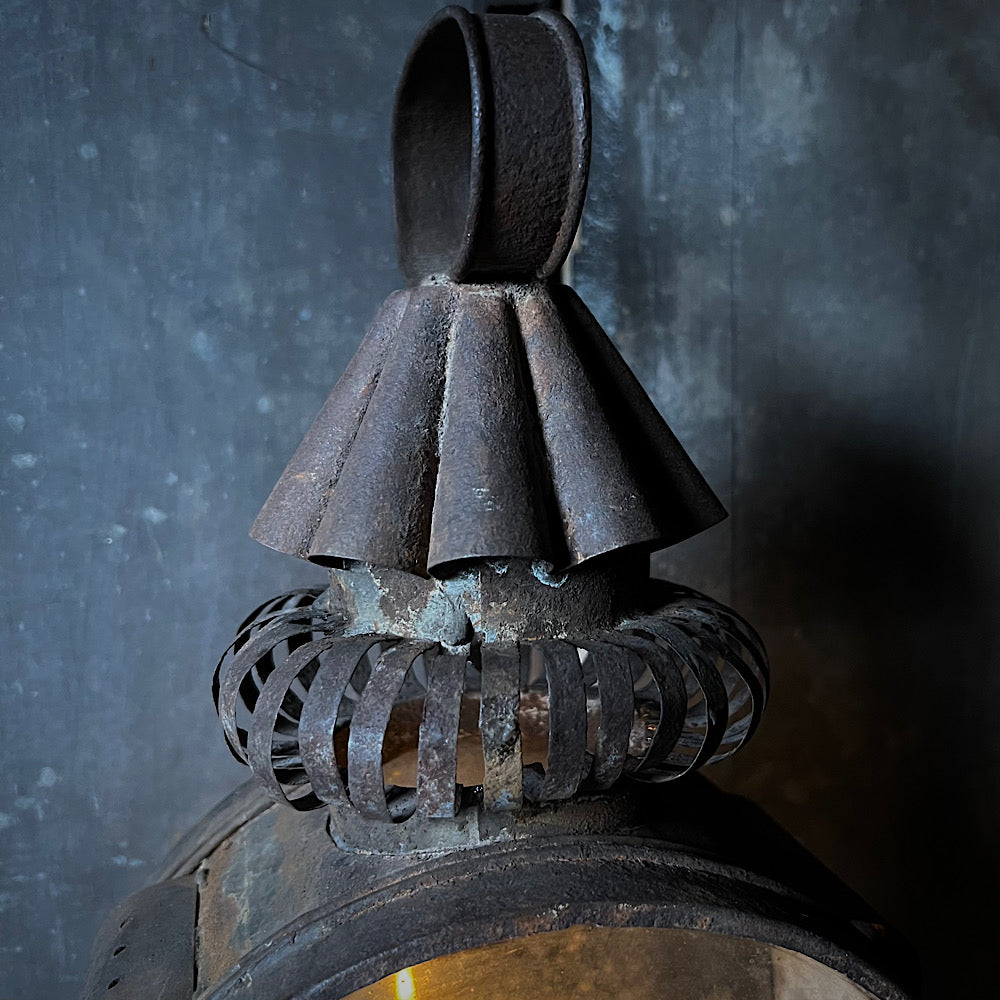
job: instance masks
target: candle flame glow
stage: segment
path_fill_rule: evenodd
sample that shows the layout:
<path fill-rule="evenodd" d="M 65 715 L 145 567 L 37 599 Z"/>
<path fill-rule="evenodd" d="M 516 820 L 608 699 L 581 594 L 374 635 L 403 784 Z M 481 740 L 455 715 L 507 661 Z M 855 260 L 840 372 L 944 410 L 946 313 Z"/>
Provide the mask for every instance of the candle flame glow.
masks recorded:
<path fill-rule="evenodd" d="M 407 968 L 395 974 L 395 992 L 396 1000 L 417 1000 L 416 989 L 411 969 Z"/>

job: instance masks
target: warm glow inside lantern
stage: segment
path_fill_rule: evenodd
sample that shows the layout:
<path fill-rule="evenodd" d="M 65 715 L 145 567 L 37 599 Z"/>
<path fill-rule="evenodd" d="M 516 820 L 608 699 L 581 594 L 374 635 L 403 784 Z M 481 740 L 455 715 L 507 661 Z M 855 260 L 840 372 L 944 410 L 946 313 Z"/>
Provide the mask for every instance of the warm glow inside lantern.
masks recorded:
<path fill-rule="evenodd" d="M 825 1000 L 870 1000 L 871 995 L 829 968 L 798 953 L 743 938 L 674 929 L 652 928 L 610 928 L 578 926 L 448 955 L 399 971 L 351 994 L 349 1000 L 464 1000 L 471 997 L 516 997 L 520 1000 L 563 1000 L 567 997 L 601 1000 L 611 996 L 625 1000 L 651 1000 L 668 996 L 672 1000 L 802 1000 L 809 997 Z"/>

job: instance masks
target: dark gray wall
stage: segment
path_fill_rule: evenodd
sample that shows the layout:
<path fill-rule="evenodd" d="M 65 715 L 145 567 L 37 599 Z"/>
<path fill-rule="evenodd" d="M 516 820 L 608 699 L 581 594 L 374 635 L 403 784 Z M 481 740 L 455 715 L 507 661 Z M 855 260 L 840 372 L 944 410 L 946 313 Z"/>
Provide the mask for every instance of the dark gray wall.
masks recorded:
<path fill-rule="evenodd" d="M 323 573 L 252 543 L 246 531 L 288 457 L 346 362 L 380 300 L 397 285 L 389 191 L 389 120 L 395 79 L 410 42 L 437 4 L 213 3 L 120 3 L 3 3 L 4 79 L 0 92 L 3 129 L 2 360 L 3 615 L 9 626 L 2 668 L 0 803 L 0 998 L 35 1000 L 73 996 L 82 979 L 96 925 L 115 899 L 139 886 L 170 843 L 245 775 L 224 748 L 210 698 L 211 670 L 238 623 L 259 600 L 298 582 L 322 581 Z"/>
<path fill-rule="evenodd" d="M 752 796 L 907 932 L 926 957 L 929 998 L 963 997 L 996 997 L 1000 742 L 997 734 L 1000 463 L 998 296 L 998 30 L 996 5 L 924 3 L 577 2 L 575 15 L 592 59 L 596 133 L 593 181 L 574 280 L 734 514 L 728 522 L 659 558 L 659 569 L 729 600 L 760 626 L 775 661 L 775 696 L 756 743 L 713 777 Z M 0 2 L 3 239 L 0 243 L 2 610 L 7 633 L 0 682 L 0 998 L 61 998 L 76 992 L 96 925 L 114 901 L 141 884 L 171 841 L 244 775 L 224 751 L 207 689 L 214 660 L 255 600 L 322 575 L 247 540 L 248 525 L 385 294 L 396 285 L 389 206 L 388 119 L 395 78 L 413 35 L 437 4 L 13 2 Z"/>
<path fill-rule="evenodd" d="M 660 558 L 659 569 L 729 600 L 762 629 L 774 666 L 774 695 L 758 736 L 745 752 L 708 773 L 751 796 L 907 933 L 925 959 L 928 998 L 999 996 L 995 899 L 1000 889 L 1000 389 L 1000 215 L 998 209 L 1000 90 L 998 5 L 971 3 L 787 3 L 581 4 L 578 9 L 591 60 L 597 148 L 583 248 L 575 263 L 577 284 L 732 511 L 730 520 Z"/>

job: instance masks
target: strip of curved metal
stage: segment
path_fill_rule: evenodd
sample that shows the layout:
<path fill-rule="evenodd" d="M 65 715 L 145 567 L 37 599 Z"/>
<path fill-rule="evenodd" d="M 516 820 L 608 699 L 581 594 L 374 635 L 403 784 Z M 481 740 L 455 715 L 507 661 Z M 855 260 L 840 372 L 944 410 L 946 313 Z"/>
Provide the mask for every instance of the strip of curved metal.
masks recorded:
<path fill-rule="evenodd" d="M 556 640 L 530 644 L 540 650 L 544 661 L 548 693 L 549 725 L 548 752 L 544 778 L 539 789 L 538 798 L 543 801 L 554 801 L 571 797 L 578 789 L 583 779 L 590 770 L 591 761 L 587 752 L 587 715 L 586 694 L 577 646 Z"/>
<path fill-rule="evenodd" d="M 691 767 L 699 767 L 712 760 L 724 736 L 727 718 L 728 701 L 725 689 L 714 663 L 702 656 L 696 646 L 678 629 L 670 624 L 668 620 L 654 616 L 647 616 L 637 622 L 631 624 L 634 631 L 651 634 L 669 650 L 674 658 L 692 673 L 702 691 L 705 709 L 705 736 L 701 747 Z"/>
<path fill-rule="evenodd" d="M 445 654 L 438 649 L 437 654 L 429 657 L 425 654 L 428 681 L 423 714 L 418 736 L 417 797 L 417 815 L 428 818 L 449 818 L 455 816 L 457 804 L 457 744 L 459 732 L 461 703 L 465 687 L 466 655 Z"/>
<path fill-rule="evenodd" d="M 354 709 L 349 735 L 347 763 L 349 787 L 353 804 L 366 818 L 389 821 L 383 775 L 382 747 L 393 706 L 415 659 L 435 644 L 400 643 L 383 651 L 373 667 L 370 679 L 363 689 Z"/>
<path fill-rule="evenodd" d="M 592 780 L 597 789 L 611 788 L 621 777 L 625 769 L 634 717 L 634 689 L 629 651 L 612 643 L 581 642 L 580 647 L 590 652 L 594 661 L 600 699 L 601 722 L 596 741 L 592 769 Z"/>
<path fill-rule="evenodd" d="M 331 656 L 321 665 L 314 678 L 303 707 L 299 730 L 299 745 L 304 770 L 318 799 L 332 808 L 349 809 L 351 805 L 341 773 L 348 763 L 337 760 L 334 739 L 342 703 L 357 665 L 373 646 L 384 641 L 384 636 L 361 636 L 342 639 Z"/>
<path fill-rule="evenodd" d="M 640 775 L 647 780 L 668 780 L 679 777 L 692 769 L 694 756 L 678 755 L 678 749 L 685 736 L 685 730 L 691 698 L 680 666 L 663 647 L 648 638 L 626 633 L 622 634 L 606 633 L 607 641 L 629 651 L 651 675 L 658 692 L 658 716 L 644 753 L 627 768 L 629 775 Z M 697 746 L 701 747 L 704 738 L 699 736 Z"/>
<path fill-rule="evenodd" d="M 511 811 L 521 806 L 523 796 L 522 753 L 519 719 L 521 664 L 521 648 L 513 643 L 483 645 L 480 650 L 481 680 L 481 699 L 480 722 L 485 770 L 483 788 L 483 806 L 489 811 Z"/>
<path fill-rule="evenodd" d="M 235 652 L 236 641 L 230 649 L 235 655 L 229 660 L 224 657 L 217 669 L 216 696 L 217 708 L 228 745 L 238 760 L 248 764 L 245 750 L 247 733 L 237 725 L 237 704 L 240 699 L 248 710 L 253 711 L 265 678 L 274 670 L 273 652 L 276 647 L 290 639 L 299 637 L 323 626 L 309 612 L 291 611 L 274 616 L 266 625 Z M 250 674 L 256 670 L 260 679 L 258 683 Z"/>
<path fill-rule="evenodd" d="M 492 130 L 489 67 L 481 21 L 460 7 L 449 7 L 438 12 L 421 32 L 407 58 L 396 93 L 392 138 L 396 229 L 401 272 L 413 283 L 431 274 L 465 275 L 473 252 L 473 236 L 480 224 Z"/>
<path fill-rule="evenodd" d="M 274 736 L 282 703 L 288 696 L 292 684 L 315 659 L 337 642 L 337 637 L 328 637 L 319 640 L 308 642 L 297 648 L 268 677 L 255 705 L 246 751 L 251 768 L 275 800 L 291 804 L 300 809 L 314 808 L 322 804 L 313 791 L 309 791 L 306 795 L 290 799 L 283 788 L 274 756 Z M 283 771 L 287 781 L 291 770 L 299 761 L 292 755 L 283 761 Z"/>

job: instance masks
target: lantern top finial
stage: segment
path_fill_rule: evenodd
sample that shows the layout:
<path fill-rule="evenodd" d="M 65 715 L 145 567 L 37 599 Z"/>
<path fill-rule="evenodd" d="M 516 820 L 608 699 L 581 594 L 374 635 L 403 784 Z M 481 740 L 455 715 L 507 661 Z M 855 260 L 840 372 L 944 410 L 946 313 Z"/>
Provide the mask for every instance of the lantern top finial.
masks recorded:
<path fill-rule="evenodd" d="M 409 55 L 397 93 L 394 129 L 395 190 L 401 266 L 412 287 L 390 296 L 254 524 L 252 536 L 267 546 L 332 568 L 357 563 L 443 578 L 471 561 L 521 558 L 558 573 L 626 549 L 647 553 L 685 539 L 724 518 L 725 511 L 600 326 L 575 294 L 552 278 L 569 251 L 582 209 L 590 156 L 589 88 L 582 45 L 568 19 L 554 12 L 476 15 L 448 6 L 429 21 Z"/>
<path fill-rule="evenodd" d="M 249 616 L 216 673 L 216 701 L 228 743 L 276 798 L 302 809 L 327 804 L 335 837 L 368 850 L 440 849 L 517 836 L 521 817 L 558 805 L 568 823 L 580 798 L 609 795 L 628 779 L 669 780 L 733 753 L 752 734 L 767 698 L 768 668 L 763 646 L 751 627 L 729 609 L 687 589 L 649 579 L 649 553 L 715 524 L 726 513 L 618 352 L 576 294 L 555 279 L 576 230 L 586 185 L 590 141 L 586 67 L 579 39 L 566 19 L 552 12 L 478 15 L 447 7 L 422 32 L 407 63 L 397 97 L 394 146 L 401 267 L 411 286 L 390 296 L 263 508 L 251 531 L 257 541 L 330 568 L 331 588 L 282 596 Z"/>

